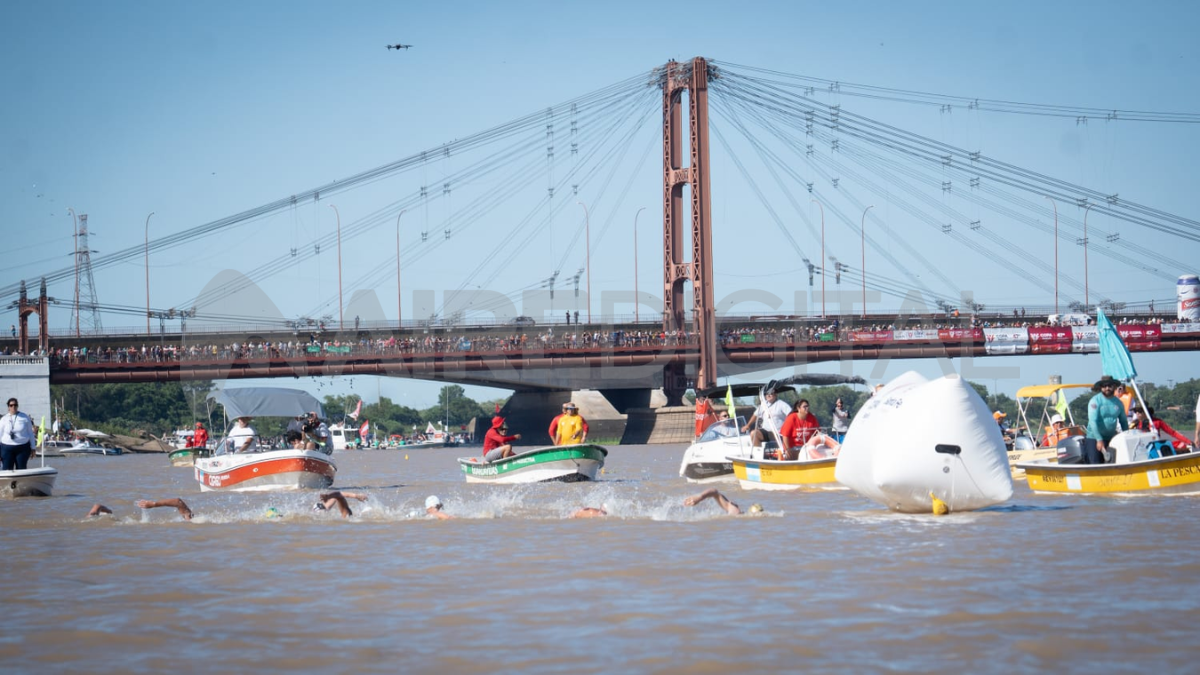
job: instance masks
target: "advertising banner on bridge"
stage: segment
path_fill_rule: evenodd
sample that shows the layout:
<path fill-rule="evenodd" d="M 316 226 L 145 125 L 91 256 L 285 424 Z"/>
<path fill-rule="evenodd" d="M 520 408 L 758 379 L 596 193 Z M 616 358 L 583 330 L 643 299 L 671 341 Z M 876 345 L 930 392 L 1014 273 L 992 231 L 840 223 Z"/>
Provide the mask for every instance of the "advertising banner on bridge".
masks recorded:
<path fill-rule="evenodd" d="M 939 340 L 944 341 L 973 342 L 980 342 L 984 341 L 984 337 L 983 330 L 978 328 L 971 328 L 969 329 L 940 329 L 937 331 Z"/>
<path fill-rule="evenodd" d="M 1175 334 L 1200 333 L 1200 323 L 1170 323 L 1161 325 L 1161 332 L 1167 334 Z"/>
<path fill-rule="evenodd" d="M 1027 329 L 1031 353 L 1038 354 L 1070 353 L 1072 349 L 1073 335 L 1070 327 L 1064 326 L 1053 326 L 1049 327 L 1031 327 Z"/>
<path fill-rule="evenodd" d="M 1160 341 L 1162 332 L 1161 326 L 1153 324 L 1148 325 L 1136 324 L 1116 325 L 1117 332 L 1126 343 L 1127 345 L 1133 342 Z"/>
<path fill-rule="evenodd" d="M 885 342 L 893 340 L 892 331 L 849 331 L 849 338 L 851 342 Z"/>
<path fill-rule="evenodd" d="M 939 331 L 931 329 L 907 329 L 905 330 L 898 330 L 892 331 L 894 340 L 901 341 L 939 341 Z"/>
<path fill-rule="evenodd" d="M 1008 355 L 1029 353 L 1029 337 L 1027 329 L 1023 327 L 1013 327 L 1011 328 L 984 328 L 985 353 L 991 355 Z"/>

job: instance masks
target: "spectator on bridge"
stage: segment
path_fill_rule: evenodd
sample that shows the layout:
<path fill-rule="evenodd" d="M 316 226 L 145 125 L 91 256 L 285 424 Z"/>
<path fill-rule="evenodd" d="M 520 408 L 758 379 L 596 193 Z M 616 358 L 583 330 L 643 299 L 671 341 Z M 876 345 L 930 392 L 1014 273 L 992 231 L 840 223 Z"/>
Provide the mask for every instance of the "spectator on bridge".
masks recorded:
<path fill-rule="evenodd" d="M 574 316 L 575 322 L 578 326 L 579 322 L 579 312 L 577 309 L 574 313 Z"/>
<path fill-rule="evenodd" d="M 570 326 L 571 320 L 571 316 L 570 311 L 566 311 L 565 314 L 566 324 Z"/>
<path fill-rule="evenodd" d="M 18 410 L 19 404 L 17 398 L 10 398 L 7 403 L 7 412 L 0 420 L 0 462 L 3 471 L 20 470 L 26 470 L 28 460 L 32 453 L 32 448 L 36 432 L 32 419 L 26 414 Z"/>
<path fill-rule="evenodd" d="M 800 399 L 795 403 L 794 412 L 788 415 L 782 426 L 780 433 L 783 445 L 783 450 L 780 454 L 781 459 L 789 460 L 797 458 L 797 453 L 793 452 L 808 443 L 820 430 L 820 424 L 816 416 L 811 413 L 809 400 L 805 399 Z"/>
<path fill-rule="evenodd" d="M 768 391 L 763 394 L 763 399 L 745 426 L 741 428 L 741 433 L 748 433 L 752 427 L 751 440 L 753 446 L 761 446 L 776 433 L 780 432 L 790 412 L 790 408 L 785 402 L 778 400 L 776 392 Z"/>
<path fill-rule="evenodd" d="M 565 406 L 565 412 L 559 419 L 555 434 L 555 445 L 572 445 L 586 442 L 588 430 L 586 422 L 583 417 L 579 415 L 577 405 L 569 401 Z"/>
<path fill-rule="evenodd" d="M 234 426 L 230 431 L 226 442 L 229 452 L 235 453 L 246 452 L 250 450 L 254 444 L 257 434 L 254 428 L 249 425 L 253 418 L 249 416 L 242 416 L 237 419 Z"/>
<path fill-rule="evenodd" d="M 521 438 L 521 434 L 506 435 L 508 428 L 504 417 L 497 416 L 493 418 L 491 427 L 485 435 L 483 450 L 485 462 L 493 462 L 513 455 L 511 442 Z"/>

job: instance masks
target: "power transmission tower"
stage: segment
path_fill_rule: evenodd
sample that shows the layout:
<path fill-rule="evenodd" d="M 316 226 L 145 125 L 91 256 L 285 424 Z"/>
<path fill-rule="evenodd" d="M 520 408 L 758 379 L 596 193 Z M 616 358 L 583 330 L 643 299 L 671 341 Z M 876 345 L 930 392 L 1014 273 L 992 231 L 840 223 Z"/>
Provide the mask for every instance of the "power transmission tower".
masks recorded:
<path fill-rule="evenodd" d="M 81 324 L 87 326 L 91 332 L 98 334 L 102 332 L 102 327 L 94 278 L 90 258 L 91 251 L 88 242 L 87 214 L 80 214 L 78 230 L 76 236 L 76 272 L 75 299 L 72 318 L 76 328 L 76 335 L 80 334 Z M 88 317 L 84 318 L 86 312 Z"/>

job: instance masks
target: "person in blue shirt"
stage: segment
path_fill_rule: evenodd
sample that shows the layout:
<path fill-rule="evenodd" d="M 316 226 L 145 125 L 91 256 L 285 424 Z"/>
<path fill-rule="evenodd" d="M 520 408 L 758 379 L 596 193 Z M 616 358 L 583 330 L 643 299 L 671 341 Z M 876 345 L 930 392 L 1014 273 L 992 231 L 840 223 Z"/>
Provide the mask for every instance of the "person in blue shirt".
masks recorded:
<path fill-rule="evenodd" d="M 1093 390 L 1099 392 L 1089 401 L 1088 410 L 1087 441 L 1084 448 L 1085 461 L 1090 464 L 1104 463 L 1109 443 L 1120 431 L 1128 430 L 1129 426 L 1123 402 L 1115 396 L 1116 387 L 1121 384 L 1110 376 L 1106 375 L 1094 384 Z"/>

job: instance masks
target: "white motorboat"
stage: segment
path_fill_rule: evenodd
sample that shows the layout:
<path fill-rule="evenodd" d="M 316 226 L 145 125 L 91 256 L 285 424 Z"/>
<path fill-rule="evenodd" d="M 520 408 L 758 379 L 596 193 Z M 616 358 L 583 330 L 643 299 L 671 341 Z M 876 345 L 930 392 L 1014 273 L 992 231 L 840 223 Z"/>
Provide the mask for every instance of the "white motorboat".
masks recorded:
<path fill-rule="evenodd" d="M 731 457 L 751 458 L 751 443 L 749 435 L 740 433 L 740 427 L 746 423 L 741 419 L 727 419 L 713 422 L 697 440 L 685 450 L 680 467 L 679 475 L 692 483 L 737 482 Z M 850 377 L 833 374 L 802 374 L 762 384 L 741 384 L 713 387 L 696 393 L 712 400 L 722 399 L 730 391 L 734 398 L 759 395 L 760 399 L 763 391 L 770 389 L 779 394 L 795 391 L 797 386 L 826 386 L 842 384 L 866 384 L 862 378 L 855 376 Z M 772 448 L 777 441 L 768 441 L 767 446 Z"/>
<path fill-rule="evenodd" d="M 30 468 L 23 470 L 0 471 L 0 497 L 10 498 L 34 496 L 39 497 L 47 497 L 51 496 L 58 471 L 51 467 L 42 466 L 37 468 Z"/>
<path fill-rule="evenodd" d="M 332 485 L 338 468 L 332 459 L 332 447 L 313 450 L 264 447 L 256 437 L 247 451 L 231 453 L 229 439 L 221 439 L 213 456 L 194 458 L 194 476 L 203 491 L 260 491 L 294 489 L 323 489 Z M 309 393 L 298 390 L 275 388 L 242 388 L 216 392 L 208 397 L 224 405 L 227 419 L 242 417 L 280 417 L 293 418 L 311 411 L 323 415 L 321 404 Z"/>
<path fill-rule="evenodd" d="M 37 453 L 41 456 L 95 455 L 120 455 L 123 451 L 118 447 L 107 447 L 99 444 L 88 438 L 77 438 L 72 440 L 45 440 L 43 446 Z"/>

